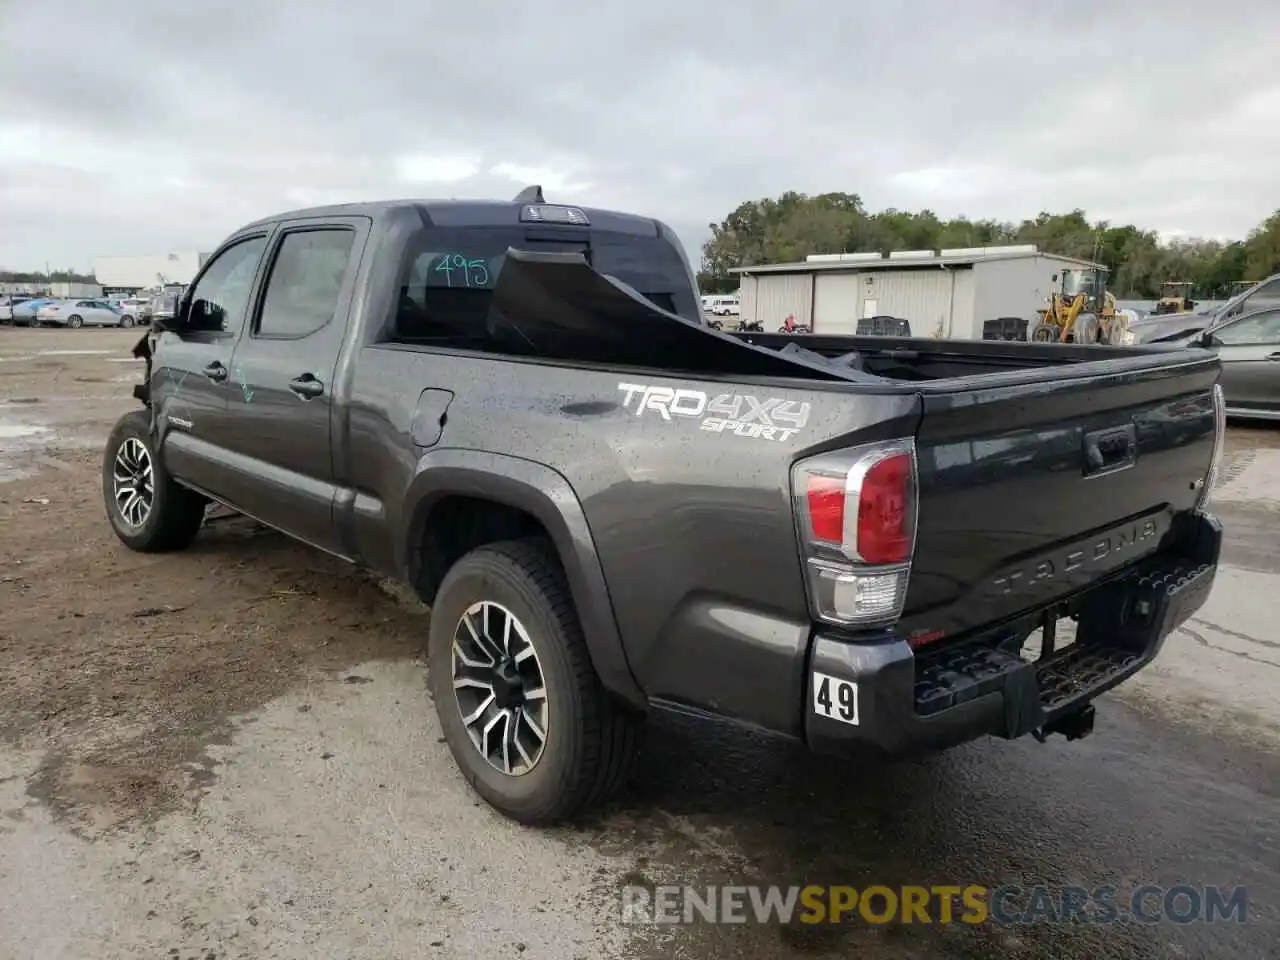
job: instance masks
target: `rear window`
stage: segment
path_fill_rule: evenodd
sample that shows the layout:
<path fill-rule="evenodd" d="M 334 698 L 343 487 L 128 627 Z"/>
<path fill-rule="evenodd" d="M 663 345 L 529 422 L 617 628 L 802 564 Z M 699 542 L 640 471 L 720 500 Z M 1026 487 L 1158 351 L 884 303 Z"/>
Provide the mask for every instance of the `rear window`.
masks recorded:
<path fill-rule="evenodd" d="M 682 255 L 663 239 L 597 231 L 557 239 L 530 235 L 519 229 L 469 228 L 428 228 L 410 245 L 403 268 L 394 338 L 401 341 L 486 350 L 486 332 L 493 290 L 501 275 L 508 248 L 533 251 L 581 253 L 597 271 L 612 276 L 667 311 L 700 323 L 702 313 Z"/>

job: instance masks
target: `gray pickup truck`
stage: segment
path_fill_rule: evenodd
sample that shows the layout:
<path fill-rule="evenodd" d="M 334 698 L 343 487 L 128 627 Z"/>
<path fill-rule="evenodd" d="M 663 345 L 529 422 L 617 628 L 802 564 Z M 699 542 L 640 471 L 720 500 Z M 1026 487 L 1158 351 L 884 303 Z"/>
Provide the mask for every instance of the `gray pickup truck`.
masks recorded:
<path fill-rule="evenodd" d="M 148 372 L 134 392 L 146 408 L 122 417 L 105 446 L 102 476 L 106 510 L 118 538 L 135 551 L 179 550 L 197 537 L 207 504 L 218 502 L 337 557 L 407 582 L 430 607 L 429 682 L 444 734 L 461 771 L 489 804 L 522 823 L 562 820 L 605 798 L 623 779 L 644 716 L 663 709 L 715 716 L 799 739 L 816 752 L 902 756 L 941 749 L 983 736 L 1085 736 L 1093 727 L 1095 698 L 1150 662 L 1169 632 L 1202 604 L 1215 577 L 1222 528 L 1205 509 L 1224 434 L 1218 360 L 1208 351 L 892 338 L 726 334 L 706 326 L 690 265 L 670 228 L 650 218 L 546 202 L 533 187 L 511 202 L 405 201 L 338 206 L 286 213 L 238 229 L 208 260 L 177 308 L 136 346 Z M 1061 619 L 1075 620 L 1073 636 L 1057 635 Z"/>

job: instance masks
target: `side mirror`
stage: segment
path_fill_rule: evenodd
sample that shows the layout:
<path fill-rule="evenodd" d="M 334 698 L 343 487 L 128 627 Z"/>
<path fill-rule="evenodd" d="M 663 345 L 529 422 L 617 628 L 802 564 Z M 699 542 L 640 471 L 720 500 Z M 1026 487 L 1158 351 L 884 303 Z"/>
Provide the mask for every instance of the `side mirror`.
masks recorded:
<path fill-rule="evenodd" d="M 1206 349 L 1210 349 L 1222 346 L 1222 341 L 1210 331 L 1205 331 L 1198 340 L 1198 345 Z"/>

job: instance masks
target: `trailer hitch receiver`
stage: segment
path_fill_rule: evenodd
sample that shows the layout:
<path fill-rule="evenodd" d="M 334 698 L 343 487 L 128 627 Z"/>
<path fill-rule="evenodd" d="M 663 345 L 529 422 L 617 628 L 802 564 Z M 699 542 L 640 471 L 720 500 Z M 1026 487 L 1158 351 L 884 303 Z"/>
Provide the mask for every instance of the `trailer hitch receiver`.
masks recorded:
<path fill-rule="evenodd" d="M 1038 742 L 1044 743 L 1050 734 L 1063 734 L 1068 741 L 1080 740 L 1093 732 L 1096 712 L 1094 705 L 1090 704 L 1075 711 L 1056 718 L 1037 730 L 1033 731 L 1033 735 Z"/>

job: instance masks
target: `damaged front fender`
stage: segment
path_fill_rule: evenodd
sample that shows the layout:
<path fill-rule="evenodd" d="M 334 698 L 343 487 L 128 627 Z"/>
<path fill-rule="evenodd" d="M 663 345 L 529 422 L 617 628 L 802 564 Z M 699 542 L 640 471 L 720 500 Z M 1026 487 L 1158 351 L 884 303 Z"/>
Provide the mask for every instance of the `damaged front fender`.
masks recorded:
<path fill-rule="evenodd" d="M 133 396 L 142 402 L 144 406 L 150 407 L 149 388 L 152 370 L 152 351 L 151 338 L 152 334 L 148 332 L 142 336 L 131 351 L 133 357 L 145 360 L 145 370 L 143 382 L 133 387 Z"/>

